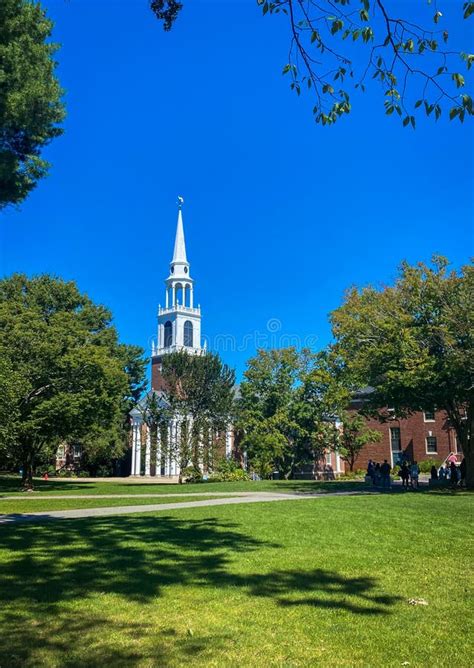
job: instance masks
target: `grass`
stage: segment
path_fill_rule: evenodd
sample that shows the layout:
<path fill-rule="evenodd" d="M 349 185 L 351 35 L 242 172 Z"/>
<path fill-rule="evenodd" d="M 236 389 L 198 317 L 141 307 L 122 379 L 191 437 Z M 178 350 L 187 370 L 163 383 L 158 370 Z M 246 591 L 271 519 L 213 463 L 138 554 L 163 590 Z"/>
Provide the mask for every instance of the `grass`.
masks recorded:
<path fill-rule="evenodd" d="M 43 499 L 29 496 L 27 497 L 22 497 L 18 500 L 0 500 L 0 515 L 11 514 L 40 512 L 47 511 L 123 506 L 152 505 L 170 503 L 221 498 L 220 496 L 211 496 L 213 497 L 201 496 L 197 497 L 190 494 L 185 497 L 179 496 L 159 498 L 160 497 L 149 497 L 142 495 L 137 495 L 133 498 L 122 498 L 118 494 L 116 498 L 92 499 L 66 499 L 59 497 L 56 499 Z"/>
<path fill-rule="evenodd" d="M 347 491 L 364 489 L 363 481 L 274 481 L 270 480 L 258 481 L 246 481 L 230 483 L 219 483 L 207 482 L 192 484 L 184 484 L 150 483 L 146 484 L 129 482 L 118 482 L 116 478 L 109 482 L 83 482 L 79 479 L 53 479 L 46 481 L 41 479 L 35 480 L 35 490 L 27 496 L 39 496 L 44 493 L 48 495 L 81 494 L 161 494 L 204 492 L 240 492 L 255 491 L 306 492 Z M 20 495 L 25 497 L 26 493 L 20 489 L 20 478 L 15 476 L 2 476 L 0 480 L 0 499 L 4 496 Z"/>
<path fill-rule="evenodd" d="M 386 666 L 444 666 L 471 667 L 474 663 L 469 637 L 472 632 L 472 494 L 395 494 L 371 496 L 338 497 L 169 511 L 166 515 L 148 514 L 0 527 L 0 666 L 32 668 L 36 666 L 79 667 L 108 665 L 139 668 L 186 666 Z M 409 598 L 426 598 L 428 606 L 409 606 Z"/>

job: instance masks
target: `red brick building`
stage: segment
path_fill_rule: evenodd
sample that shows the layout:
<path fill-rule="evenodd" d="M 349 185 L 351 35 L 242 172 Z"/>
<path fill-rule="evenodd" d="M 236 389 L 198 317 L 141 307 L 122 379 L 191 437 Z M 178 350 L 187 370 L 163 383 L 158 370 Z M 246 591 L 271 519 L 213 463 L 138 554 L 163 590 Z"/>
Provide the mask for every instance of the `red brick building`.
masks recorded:
<path fill-rule="evenodd" d="M 361 452 L 355 464 L 355 469 L 366 469 L 369 458 L 379 463 L 386 459 L 392 466 L 397 466 L 403 459 L 420 462 L 427 459 L 432 459 L 444 461 L 450 453 L 455 453 L 460 461 L 462 457 L 461 449 L 458 445 L 455 430 L 449 425 L 445 411 L 426 411 L 418 412 L 404 419 L 390 418 L 385 422 L 374 419 L 367 419 L 368 427 L 377 431 L 383 435 L 378 443 L 366 445 Z M 355 398 L 351 405 L 351 410 L 359 410 L 363 407 L 364 399 L 362 395 Z M 390 409 L 385 411 L 390 417 Z"/>

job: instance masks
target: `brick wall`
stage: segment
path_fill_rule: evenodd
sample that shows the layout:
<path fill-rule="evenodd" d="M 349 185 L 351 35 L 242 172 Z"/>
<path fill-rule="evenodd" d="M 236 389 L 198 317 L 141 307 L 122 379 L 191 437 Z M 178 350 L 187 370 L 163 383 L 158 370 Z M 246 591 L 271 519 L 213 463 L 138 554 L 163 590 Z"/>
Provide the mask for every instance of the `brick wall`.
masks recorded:
<path fill-rule="evenodd" d="M 165 389 L 164 382 L 161 373 L 161 357 L 152 357 L 151 362 L 151 389 L 157 391 Z"/>
<path fill-rule="evenodd" d="M 434 421 L 426 420 L 423 412 L 416 413 L 405 419 L 393 419 L 381 424 L 377 419 L 368 419 L 367 424 L 369 428 L 376 430 L 383 435 L 380 442 L 365 446 L 361 452 L 355 464 L 355 469 L 366 469 L 369 459 L 382 463 L 385 458 L 392 464 L 392 458 L 390 428 L 398 428 L 400 432 L 400 440 L 401 450 L 405 458 L 411 461 L 415 460 L 419 462 L 428 459 L 444 460 L 452 452 L 456 452 L 455 430 L 447 426 L 445 413 L 437 410 Z M 427 437 L 436 437 L 436 452 L 427 452 Z"/>

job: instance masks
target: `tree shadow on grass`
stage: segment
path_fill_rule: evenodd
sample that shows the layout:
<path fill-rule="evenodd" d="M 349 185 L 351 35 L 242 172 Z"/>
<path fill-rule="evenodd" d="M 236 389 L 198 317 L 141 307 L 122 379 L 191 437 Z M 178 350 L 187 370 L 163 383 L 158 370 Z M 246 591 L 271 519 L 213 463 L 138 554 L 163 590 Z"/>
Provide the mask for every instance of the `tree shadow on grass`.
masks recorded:
<path fill-rule="evenodd" d="M 0 640 L 0 665 L 10 668 L 21 668 L 54 664 L 66 668 L 91 668 L 107 666 L 119 668 L 143 664 L 144 659 L 149 664 L 164 667 L 186 662 L 193 656 L 203 653 L 211 654 L 229 642 L 231 638 L 215 634 L 191 636 L 182 629 L 171 628 L 155 629 L 151 623 L 131 621 L 120 621 L 103 616 L 89 614 L 85 617 L 79 617 L 69 613 L 52 617 L 43 609 L 35 614 L 8 613 L 3 616 Z M 112 635 L 116 641 L 109 642 Z"/>
<path fill-rule="evenodd" d="M 46 665 L 39 657 L 61 656 L 60 666 L 133 666 L 148 658 L 154 665 L 167 666 L 167 657 L 173 657 L 174 664 L 233 642 L 231 637 L 218 636 L 211 628 L 207 637 L 183 637 L 183 630 L 169 629 L 168 635 L 155 624 L 151 631 L 152 645 L 145 625 L 134 619 L 123 623 L 109 616 L 115 613 L 109 598 L 105 599 L 102 618 L 92 611 L 100 595 L 118 596 L 124 601 L 150 605 L 151 611 L 168 588 L 173 586 L 219 590 L 231 593 L 237 589 L 251 597 L 268 599 L 269 603 L 280 607 L 307 606 L 344 611 L 350 614 L 373 615 L 387 614 L 398 598 L 378 593 L 376 579 L 365 577 L 349 577 L 327 570 L 283 570 L 244 574 L 235 571 L 240 556 L 263 549 L 281 549 L 281 545 L 250 536 L 244 525 L 211 518 L 191 520 L 161 516 L 126 516 L 49 522 L 44 524 L 20 524 L 0 527 L 0 545 L 7 551 L 0 561 L 0 606 L 4 611 L 1 616 L 0 665 Z M 114 640 L 117 633 L 130 639 L 130 643 L 117 644 Z M 133 642 L 134 634 L 142 635 L 143 642 Z"/>
<path fill-rule="evenodd" d="M 391 607 L 401 598 L 393 595 L 377 593 L 377 580 L 370 577 L 346 577 L 331 571 L 320 569 L 315 569 L 310 571 L 292 570 L 278 571 L 267 574 L 259 574 L 253 575 L 247 580 L 251 595 L 259 597 L 270 597 L 283 607 L 300 606 L 304 605 L 322 608 L 344 610 L 352 613 L 366 615 L 385 615 L 389 613 Z"/>

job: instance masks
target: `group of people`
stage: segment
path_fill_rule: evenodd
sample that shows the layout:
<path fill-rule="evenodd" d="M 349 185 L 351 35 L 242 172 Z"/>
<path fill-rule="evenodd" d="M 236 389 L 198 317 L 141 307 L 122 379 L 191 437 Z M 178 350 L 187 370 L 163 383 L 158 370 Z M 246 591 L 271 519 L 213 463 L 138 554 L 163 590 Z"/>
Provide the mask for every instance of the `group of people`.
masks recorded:
<path fill-rule="evenodd" d="M 465 486 L 466 476 L 466 462 L 464 457 L 459 466 L 452 459 L 447 466 L 442 465 L 438 470 L 434 465 L 431 469 L 431 479 L 434 481 L 451 481 L 451 486 L 454 487 L 461 486 L 461 487 Z"/>
<path fill-rule="evenodd" d="M 380 486 L 383 488 L 391 488 L 391 479 L 390 475 L 391 471 L 391 467 L 386 458 L 382 464 L 376 462 L 372 460 L 369 460 L 367 470 L 367 476 L 371 478 L 374 486 Z"/>
<path fill-rule="evenodd" d="M 436 481 L 450 480 L 452 487 L 461 486 L 465 486 L 466 472 L 466 462 L 464 458 L 459 466 L 452 459 L 447 466 L 442 465 L 439 469 L 433 465 L 431 469 L 431 480 Z M 386 458 L 382 464 L 376 462 L 370 459 L 367 468 L 367 476 L 371 478 L 374 486 L 380 486 L 383 488 L 391 488 L 391 467 Z M 419 486 L 420 469 L 416 460 L 410 464 L 404 460 L 398 471 L 398 475 L 401 479 L 403 488 L 406 489 L 410 488 L 415 489 Z"/>

